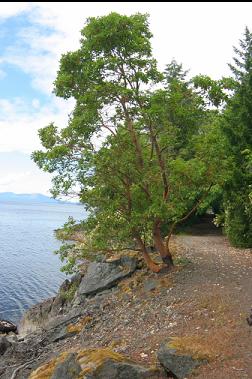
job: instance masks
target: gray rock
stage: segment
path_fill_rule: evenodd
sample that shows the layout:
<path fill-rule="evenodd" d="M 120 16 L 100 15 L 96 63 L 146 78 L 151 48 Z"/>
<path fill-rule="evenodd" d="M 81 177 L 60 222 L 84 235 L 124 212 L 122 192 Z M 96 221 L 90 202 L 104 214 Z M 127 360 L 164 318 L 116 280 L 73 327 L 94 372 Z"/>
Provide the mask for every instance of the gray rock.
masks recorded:
<path fill-rule="evenodd" d="M 76 321 L 83 315 L 86 315 L 86 312 L 84 307 L 76 307 L 72 309 L 67 313 L 51 319 L 47 324 L 46 327 L 47 330 L 49 330 L 62 326 L 67 326 L 67 325 Z"/>
<path fill-rule="evenodd" d="M 139 365 L 133 363 L 123 362 L 118 362 L 112 359 L 108 359 L 96 369 L 96 370 L 89 374 L 85 374 L 87 379 L 164 379 L 168 377 L 162 370 L 146 368 Z"/>
<path fill-rule="evenodd" d="M 158 359 L 169 375 L 170 374 L 175 375 L 176 379 L 181 379 L 185 378 L 197 367 L 208 362 L 205 360 L 197 360 L 188 355 L 177 355 L 176 350 L 169 347 L 169 341 L 162 345 L 157 354 Z"/>
<path fill-rule="evenodd" d="M 53 320 L 55 321 L 50 323 L 50 327 L 45 333 L 48 343 L 54 343 L 67 338 L 72 337 L 78 333 L 76 332 L 69 332 L 67 328 L 69 324 L 73 324 L 78 322 L 79 318 L 83 315 L 78 312 L 77 311 L 76 316 L 73 312 L 68 314 L 61 318 L 61 322 L 58 321 L 60 320 Z"/>
<path fill-rule="evenodd" d="M 137 266 L 137 259 L 128 257 L 123 257 L 123 258 L 116 260 L 112 262 L 100 263 L 96 263 L 94 262 L 89 265 L 86 275 L 83 278 L 80 284 L 78 292 L 79 296 L 86 296 L 93 295 L 97 293 L 108 289 L 116 285 L 121 280 L 129 276 L 136 270 Z"/>
<path fill-rule="evenodd" d="M 0 355 L 3 355 L 12 344 L 11 345 L 11 341 L 10 343 L 5 336 L 0 336 Z"/>
<path fill-rule="evenodd" d="M 17 326 L 10 321 L 4 320 L 0 320 L 0 333 L 6 333 L 15 332 L 16 334 L 17 330 Z"/>
<path fill-rule="evenodd" d="M 45 325 L 49 318 L 49 317 L 53 302 L 55 298 L 54 297 L 46 300 L 33 306 L 25 313 L 18 326 L 18 330 L 20 335 L 23 336 L 27 334 L 31 333 Z"/>
<path fill-rule="evenodd" d="M 13 343 L 18 343 L 19 340 L 17 335 L 13 332 L 9 333 L 7 336 L 6 334 L 6 338 L 9 342 L 15 344 Z"/>
<path fill-rule="evenodd" d="M 144 289 L 146 292 L 150 291 L 155 290 L 158 284 L 158 281 L 154 280 L 146 280 L 144 283 Z"/>
<path fill-rule="evenodd" d="M 66 328 L 65 326 L 58 330 L 57 329 L 50 335 L 48 339 L 50 343 L 54 343 L 65 339 L 71 337 L 75 335 L 77 333 L 69 332 L 67 330 L 67 326 Z"/>
<path fill-rule="evenodd" d="M 72 312 L 72 305 L 74 298 L 74 294 L 72 299 L 67 297 L 68 291 L 72 288 L 76 288 L 79 286 L 82 277 L 81 274 L 76 274 L 70 280 L 66 279 L 61 285 L 57 295 L 42 302 L 37 304 L 29 309 L 24 315 L 18 327 L 19 334 L 23 336 L 33 332 L 41 328 L 45 329 L 49 328 L 51 323 L 57 323 L 61 322 L 62 318 L 66 315 Z M 83 305 L 83 302 L 79 301 L 79 305 Z"/>
<path fill-rule="evenodd" d="M 81 280 L 83 275 L 79 272 L 77 273 L 76 273 L 72 276 L 70 280 L 71 280 L 71 284 L 75 283 L 77 286 L 80 284 Z"/>
<path fill-rule="evenodd" d="M 70 353 L 67 358 L 63 362 L 58 364 L 51 378 L 52 379 L 76 379 L 79 375 L 81 371 L 81 369 L 80 365 L 76 362 L 76 358 L 77 354 L 71 353 Z"/>

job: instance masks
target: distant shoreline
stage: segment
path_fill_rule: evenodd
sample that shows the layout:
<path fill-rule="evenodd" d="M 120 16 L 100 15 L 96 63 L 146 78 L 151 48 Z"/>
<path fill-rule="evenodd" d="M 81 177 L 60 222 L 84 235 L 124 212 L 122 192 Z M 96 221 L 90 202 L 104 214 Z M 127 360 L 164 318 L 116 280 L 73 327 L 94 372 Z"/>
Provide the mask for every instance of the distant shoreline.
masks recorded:
<path fill-rule="evenodd" d="M 23 203 L 27 203 L 52 204 L 81 205 L 81 203 L 77 201 L 71 201 L 52 199 L 54 198 L 45 195 L 36 193 L 37 194 L 18 194 L 11 192 L 3 192 L 1 193 L 0 194 L 0 202 L 17 203 L 21 202 Z"/>

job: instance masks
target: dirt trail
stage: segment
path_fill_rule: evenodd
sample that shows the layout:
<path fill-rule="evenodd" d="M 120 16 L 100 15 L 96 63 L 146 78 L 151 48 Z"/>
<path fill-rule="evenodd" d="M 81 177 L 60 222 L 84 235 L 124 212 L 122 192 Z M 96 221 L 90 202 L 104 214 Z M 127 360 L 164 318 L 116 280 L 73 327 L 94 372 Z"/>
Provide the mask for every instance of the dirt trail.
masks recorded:
<path fill-rule="evenodd" d="M 175 275 L 175 285 L 173 289 L 174 295 L 180 296 L 181 302 L 178 308 L 179 313 L 183 315 L 184 320 L 178 324 L 176 335 L 192 337 L 186 342 L 196 349 L 199 344 L 199 351 L 212 355 L 212 359 L 208 365 L 201 367 L 193 377 L 211 379 L 238 379 L 252 378 L 252 327 L 248 326 L 246 319 L 252 306 L 252 251 L 248 249 L 237 249 L 230 247 L 226 238 L 220 235 L 206 235 L 180 236 L 175 239 L 186 248 L 186 255 L 192 263 L 183 270 Z"/>

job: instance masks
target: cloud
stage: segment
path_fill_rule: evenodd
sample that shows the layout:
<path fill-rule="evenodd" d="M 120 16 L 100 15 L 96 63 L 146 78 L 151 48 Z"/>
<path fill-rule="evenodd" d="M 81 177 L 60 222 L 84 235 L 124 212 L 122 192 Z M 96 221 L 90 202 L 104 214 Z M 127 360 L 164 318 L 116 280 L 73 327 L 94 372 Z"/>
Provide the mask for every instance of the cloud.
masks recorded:
<path fill-rule="evenodd" d="M 15 65 L 31 76 L 33 88 L 47 95 L 51 94 L 61 55 L 66 52 L 75 50 L 79 47 L 80 31 L 88 17 L 105 15 L 113 11 L 129 15 L 137 12 L 150 13 L 150 28 L 154 35 L 152 42 L 154 54 L 157 58 L 161 69 L 174 57 L 179 61 L 184 63 L 185 67 L 191 69 L 192 75 L 201 72 L 217 78 L 229 72 L 227 63 L 232 56 L 232 46 L 240 37 L 246 24 L 250 25 L 251 4 L 241 3 L 243 4 L 234 3 L 229 5 L 229 17 L 224 20 L 223 16 L 227 11 L 227 5 L 222 3 L 153 3 L 129 3 L 125 2 L 119 3 L 110 2 L 102 3 L 85 3 L 67 2 L 63 3 L 45 2 L 35 2 L 31 3 L 23 3 L 14 13 L 14 7 L 5 5 L 6 11 L 1 13 L 12 15 L 24 11 L 28 22 L 18 32 L 16 45 L 10 46 L 2 58 L 3 62 Z M 218 64 L 215 63 L 218 57 Z"/>
<path fill-rule="evenodd" d="M 7 153 L 0 153 L 0 192 L 30 193 L 41 193 L 49 195 L 49 189 L 51 186 L 51 175 L 47 173 L 43 173 L 30 158 L 29 155 L 18 152 L 11 152 Z"/>
<path fill-rule="evenodd" d="M 11 185 L 16 184 L 16 182 L 20 182 L 20 180 L 23 181 L 23 179 L 29 177 L 31 174 L 32 173 L 28 171 L 28 172 L 15 173 L 15 174 L 12 173 L 0 178 L 0 188 L 6 188 L 4 187 L 10 188 Z"/>
<path fill-rule="evenodd" d="M 32 3 L 31 7 L 26 7 L 26 23 L 17 33 L 16 43 L 8 47 L 5 53 L 1 56 L 0 61 L 2 64 L 7 63 L 16 66 L 31 77 L 31 83 L 33 88 L 47 95 L 51 94 L 53 89 L 53 85 L 59 65 L 59 61 L 62 54 L 70 50 L 78 49 L 80 36 L 79 31 L 83 25 L 83 21 L 80 17 L 80 9 L 84 7 L 79 5 L 73 13 L 73 7 L 69 2 L 66 7 L 62 3 L 60 8 L 58 4 L 38 3 Z M 71 22 L 68 21 L 70 16 Z"/>
<path fill-rule="evenodd" d="M 217 76 L 228 70 L 227 62 L 232 55 L 232 46 L 240 37 L 246 25 L 250 25 L 250 17 L 252 5 L 248 3 L 196 3 L 192 2 L 188 3 L 170 3 L 151 2 L 143 3 L 139 2 L 131 3 L 124 2 L 120 3 L 111 2 L 89 3 L 67 2 L 63 3 L 47 2 L 26 3 L 0 3 L 0 16 L 9 17 L 25 11 L 25 15 L 29 21 L 29 25 L 24 26 L 19 32 L 16 46 L 12 46 L 4 58 L 8 62 L 14 64 L 31 75 L 34 88 L 47 93 L 51 93 L 52 82 L 55 78 L 61 54 L 79 48 L 80 31 L 88 17 L 105 15 L 113 11 L 129 15 L 137 12 L 150 13 L 150 28 L 154 35 L 152 40 L 154 53 L 161 65 L 165 65 L 174 57 L 182 62 L 189 68 Z M 215 64 L 217 56 L 219 64 Z M 227 9 L 229 14 L 226 18 Z"/>
<path fill-rule="evenodd" d="M 69 115 L 73 107 L 73 100 L 66 101 L 52 97 L 50 102 L 46 105 L 42 105 L 38 108 L 38 100 L 32 100 L 31 104 L 25 102 L 21 99 L 17 98 L 12 101 L 4 99 L 0 99 L 0 152 L 21 151 L 19 152 L 30 153 L 36 149 L 40 149 L 41 147 L 40 141 L 38 135 L 38 130 L 51 122 L 55 122 L 59 127 L 63 127 L 66 123 Z"/>
<path fill-rule="evenodd" d="M 51 186 L 51 178 L 40 172 L 31 172 L 27 172 L 17 173 L 12 173 L 5 177 L 4 178 L 0 177 L 0 192 L 28 193 L 40 193 L 51 196 L 49 190 Z"/>
<path fill-rule="evenodd" d="M 21 13 L 27 11 L 30 7 L 31 9 L 31 4 L 28 2 L 1 2 L 0 5 L 0 19 L 4 19 L 15 16 Z"/>

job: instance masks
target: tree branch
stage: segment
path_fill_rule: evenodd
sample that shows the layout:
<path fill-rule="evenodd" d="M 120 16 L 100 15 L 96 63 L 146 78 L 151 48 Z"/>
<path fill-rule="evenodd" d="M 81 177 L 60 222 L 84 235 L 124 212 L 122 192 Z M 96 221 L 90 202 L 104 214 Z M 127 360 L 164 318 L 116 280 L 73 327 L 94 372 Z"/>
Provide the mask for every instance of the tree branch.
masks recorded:
<path fill-rule="evenodd" d="M 174 230 L 176 226 L 180 223 L 184 221 L 193 213 L 206 197 L 211 189 L 213 185 L 213 183 L 212 182 L 204 194 L 196 203 L 190 211 L 183 217 L 179 220 L 173 223 L 171 227 L 170 231 L 166 239 L 166 248 L 168 248 L 169 241 Z"/>

